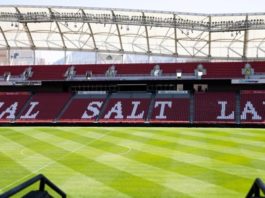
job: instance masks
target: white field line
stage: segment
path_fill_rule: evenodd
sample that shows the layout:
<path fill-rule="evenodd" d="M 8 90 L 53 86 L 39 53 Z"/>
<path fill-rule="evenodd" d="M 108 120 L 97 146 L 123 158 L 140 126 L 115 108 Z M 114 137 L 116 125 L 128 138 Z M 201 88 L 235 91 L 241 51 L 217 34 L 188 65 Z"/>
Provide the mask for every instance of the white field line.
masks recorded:
<path fill-rule="evenodd" d="M 60 160 L 61 160 L 78 151 L 84 148 L 88 145 L 93 143 L 103 138 L 109 134 L 113 132 L 114 131 L 109 131 L 105 133 L 101 136 L 88 142 L 87 144 L 83 144 L 83 145 L 69 152 L 65 155 L 57 159 L 57 161 L 55 161 L 48 163 L 44 165 L 40 168 L 27 175 L 24 176 L 9 184 L 1 188 L 0 187 L 0 192 L 4 192 L 4 190 L 20 182 L 21 182 L 27 178 L 28 178 L 34 175 L 39 172 L 39 171 L 48 167 Z M 23 150 L 19 153 L 23 154 L 24 153 Z M 126 152 L 128 152 L 127 150 Z"/>

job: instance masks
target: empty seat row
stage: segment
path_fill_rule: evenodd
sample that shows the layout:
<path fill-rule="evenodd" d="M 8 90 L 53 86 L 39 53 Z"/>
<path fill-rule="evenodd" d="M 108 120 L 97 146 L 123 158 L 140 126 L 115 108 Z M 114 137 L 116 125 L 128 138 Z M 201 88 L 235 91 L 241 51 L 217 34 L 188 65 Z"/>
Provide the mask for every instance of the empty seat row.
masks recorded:
<path fill-rule="evenodd" d="M 152 75 L 153 73 L 161 75 L 169 75 L 176 76 L 176 72 L 181 72 L 183 76 L 187 75 L 188 76 L 194 75 L 198 69 L 203 71 L 203 78 L 217 78 L 221 79 L 228 78 L 226 79 L 235 78 L 244 78 L 244 68 L 248 65 L 255 74 L 265 74 L 265 62 L 253 62 L 249 63 L 239 62 L 222 63 L 172 63 L 150 64 L 117 64 L 113 65 L 109 64 L 85 65 L 63 65 L 41 66 L 0 66 L 0 76 L 4 76 L 8 74 L 12 76 L 18 76 L 23 74 L 26 70 L 26 69 L 30 68 L 30 74 L 25 77 L 29 80 L 41 80 L 45 81 L 54 80 L 66 80 L 68 74 L 75 76 L 85 76 L 89 75 L 89 77 L 94 76 L 103 76 L 107 75 L 112 76 L 125 76 L 148 75 Z M 153 72 L 158 68 L 159 72 Z"/>

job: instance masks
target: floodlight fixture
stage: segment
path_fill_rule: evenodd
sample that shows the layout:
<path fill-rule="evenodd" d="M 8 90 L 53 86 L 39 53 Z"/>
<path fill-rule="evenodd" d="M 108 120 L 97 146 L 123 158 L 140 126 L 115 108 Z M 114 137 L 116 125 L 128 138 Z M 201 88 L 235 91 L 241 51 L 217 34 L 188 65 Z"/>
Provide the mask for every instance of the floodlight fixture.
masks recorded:
<path fill-rule="evenodd" d="M 180 71 L 179 70 L 176 74 L 177 79 L 180 79 L 182 76 L 182 72 Z"/>
<path fill-rule="evenodd" d="M 203 76 L 203 72 L 202 71 L 198 71 L 198 77 L 199 77 Z"/>

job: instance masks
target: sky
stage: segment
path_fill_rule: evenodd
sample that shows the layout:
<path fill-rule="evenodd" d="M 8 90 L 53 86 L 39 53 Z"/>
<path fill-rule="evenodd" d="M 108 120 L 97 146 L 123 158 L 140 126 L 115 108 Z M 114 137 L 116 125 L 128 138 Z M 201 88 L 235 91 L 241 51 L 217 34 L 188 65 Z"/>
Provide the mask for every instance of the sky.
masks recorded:
<path fill-rule="evenodd" d="M 149 10 L 153 10 L 172 11 L 181 12 L 204 13 L 234 13 L 257 12 L 265 12 L 265 0 L 129 0 L 67 0 L 0 0 L 0 5 L 36 5 L 73 6 L 92 7 L 115 8 L 140 9 Z"/>

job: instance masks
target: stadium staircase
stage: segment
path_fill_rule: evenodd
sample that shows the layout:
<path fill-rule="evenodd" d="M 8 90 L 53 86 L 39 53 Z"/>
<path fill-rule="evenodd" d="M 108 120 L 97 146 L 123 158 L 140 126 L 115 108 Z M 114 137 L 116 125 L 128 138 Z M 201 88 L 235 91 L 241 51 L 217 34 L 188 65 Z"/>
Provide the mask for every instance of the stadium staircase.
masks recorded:
<path fill-rule="evenodd" d="M 190 123 L 192 124 L 194 120 L 195 111 L 194 98 L 194 94 L 192 93 L 190 93 L 190 111 L 189 109 L 190 113 L 189 111 L 190 115 Z"/>
<path fill-rule="evenodd" d="M 108 92 L 110 93 L 107 93 L 107 95 L 104 101 L 100 112 L 97 118 L 96 117 L 96 122 L 100 122 L 99 121 L 103 116 L 107 107 L 109 101 L 111 97 L 112 93 Z"/>
<path fill-rule="evenodd" d="M 16 120 L 20 118 L 22 114 L 28 106 L 30 103 L 34 95 L 34 93 L 32 93 L 24 105 L 20 110 L 15 118 L 15 120 Z"/>
<path fill-rule="evenodd" d="M 148 123 L 150 120 L 151 119 L 154 108 L 155 103 L 156 93 L 152 93 L 151 98 L 151 99 L 148 110 L 147 117 L 145 122 Z"/>
<path fill-rule="evenodd" d="M 237 92 L 236 95 L 236 106 L 235 110 L 236 124 L 240 124 L 240 105 L 241 97 L 240 92 Z"/>
<path fill-rule="evenodd" d="M 72 102 L 75 97 L 75 94 L 73 94 L 69 99 L 62 109 L 59 113 L 58 116 L 57 115 L 54 121 L 56 122 L 59 121 L 62 116 L 68 108 Z"/>

